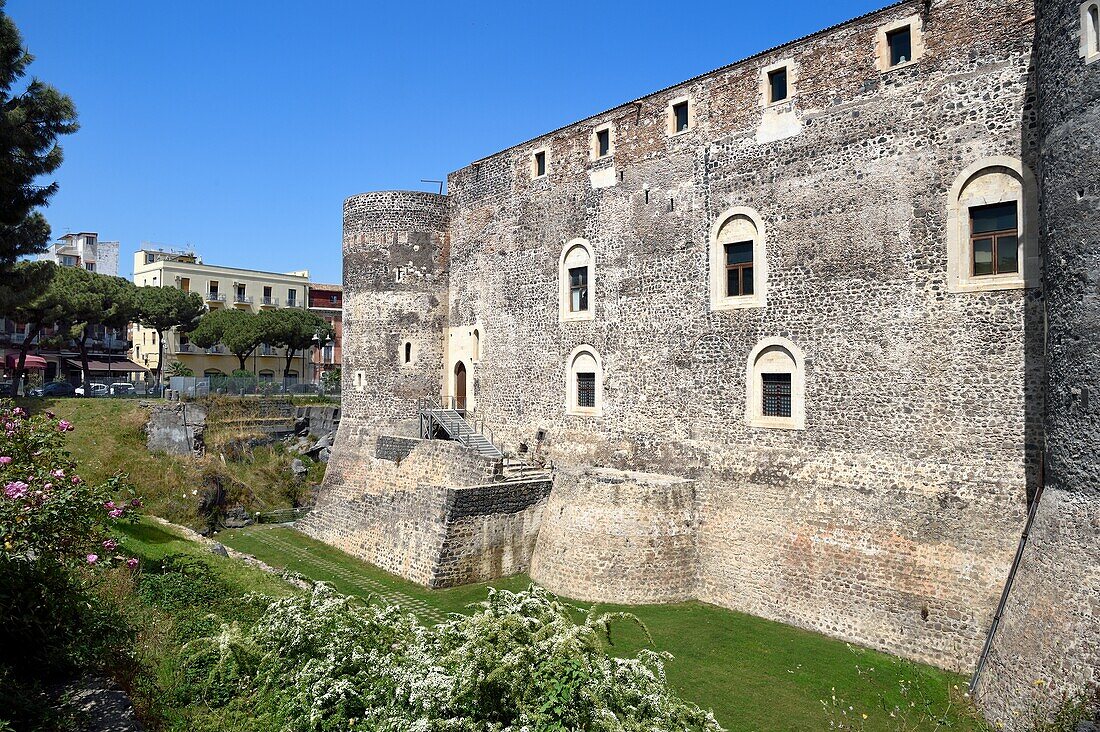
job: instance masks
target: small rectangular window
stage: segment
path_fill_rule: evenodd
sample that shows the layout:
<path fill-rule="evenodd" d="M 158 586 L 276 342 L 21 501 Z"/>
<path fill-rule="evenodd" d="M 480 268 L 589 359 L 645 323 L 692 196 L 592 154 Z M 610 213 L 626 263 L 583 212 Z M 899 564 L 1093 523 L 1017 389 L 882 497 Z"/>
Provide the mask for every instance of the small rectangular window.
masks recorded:
<path fill-rule="evenodd" d="M 725 244 L 727 281 L 726 294 L 729 297 L 752 295 L 754 291 L 753 284 L 753 241 Z"/>
<path fill-rule="evenodd" d="M 573 312 L 584 312 L 588 310 L 588 269 L 586 266 L 569 268 L 570 296 L 570 310 Z"/>
<path fill-rule="evenodd" d="M 788 81 L 787 70 L 785 67 L 771 71 L 768 75 L 769 91 L 769 100 L 772 104 L 786 99 L 788 95 Z"/>
<path fill-rule="evenodd" d="M 595 408 L 596 404 L 595 373 L 576 373 L 577 386 L 577 406 L 581 408 Z"/>
<path fill-rule="evenodd" d="M 289 289 L 287 296 L 287 304 L 290 306 L 294 306 L 296 303 L 296 289 Z"/>
<path fill-rule="evenodd" d="M 540 177 L 546 174 L 546 155 L 545 151 L 540 151 L 535 153 L 534 157 L 535 177 Z"/>
<path fill-rule="evenodd" d="M 190 292 L 190 278 L 181 278 L 180 289 L 184 292 Z"/>
<path fill-rule="evenodd" d="M 145 262 L 146 264 L 150 264 L 154 262 L 154 255 L 151 253 L 146 253 L 145 256 Z"/>
<path fill-rule="evenodd" d="M 973 276 L 986 276 L 1019 272 L 1019 247 L 1017 202 L 1003 203 L 969 208 L 970 214 L 972 263 Z"/>
<path fill-rule="evenodd" d="M 912 35 L 911 26 L 907 26 L 887 33 L 887 41 L 890 59 L 889 63 L 891 67 L 908 62 L 912 59 Z"/>
<path fill-rule="evenodd" d="M 681 132 L 688 129 L 689 121 L 689 109 L 687 100 L 673 105 L 674 128 L 674 132 Z"/>
<path fill-rule="evenodd" d="M 598 157 L 604 157 L 608 155 L 610 151 L 610 130 L 608 129 L 598 130 L 596 134 L 597 140 L 597 151 Z"/>
<path fill-rule="evenodd" d="M 766 417 L 773 417 L 790 418 L 792 414 L 792 378 L 790 373 L 772 374 L 761 374 L 762 384 L 762 415 Z"/>

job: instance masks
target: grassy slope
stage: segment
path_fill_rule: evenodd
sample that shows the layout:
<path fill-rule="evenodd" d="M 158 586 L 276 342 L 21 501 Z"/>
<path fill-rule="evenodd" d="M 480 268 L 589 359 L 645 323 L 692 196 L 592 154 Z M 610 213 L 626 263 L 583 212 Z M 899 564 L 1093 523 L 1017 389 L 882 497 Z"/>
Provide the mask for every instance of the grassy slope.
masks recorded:
<path fill-rule="evenodd" d="M 278 446 L 254 449 L 251 462 L 225 463 L 211 453 L 203 460 L 167 455 L 154 455 L 147 452 L 143 430 L 146 414 L 135 399 L 25 399 L 18 402 L 32 412 L 47 409 L 72 422 L 76 428 L 69 436 L 69 447 L 84 478 L 94 481 L 102 480 L 121 470 L 127 474 L 151 512 L 177 523 L 195 526 L 197 521 L 198 492 L 202 490 L 204 474 L 213 471 L 229 476 L 237 483 L 237 496 L 252 510 L 265 510 L 290 506 L 288 488 L 291 483 L 289 465 L 293 457 Z M 306 481 L 319 482 L 323 476 L 323 464 L 312 464 Z"/>
<path fill-rule="evenodd" d="M 684 697 L 713 710 L 720 721 L 731 730 L 803 731 L 829 728 L 829 719 L 820 702 L 836 696 L 841 709 L 853 708 L 843 719 L 857 718 L 855 729 L 878 730 L 898 729 L 888 712 L 896 706 L 910 709 L 905 715 L 913 724 L 904 729 L 940 729 L 924 717 L 946 715 L 950 729 L 974 729 L 968 720 L 969 708 L 948 701 L 964 680 L 941 670 L 849 645 L 821 635 L 693 601 L 674 605 L 625 607 L 599 606 L 598 611 L 626 611 L 636 614 L 651 631 L 656 649 L 672 653 L 676 658 L 667 665 L 668 678 Z M 341 591 L 358 596 L 378 595 L 420 614 L 425 621 L 437 620 L 448 612 L 461 612 L 485 595 L 487 584 L 433 591 L 412 584 L 286 527 L 261 526 L 221 533 L 220 539 L 230 546 L 309 577 L 333 582 Z M 615 625 L 612 652 L 626 654 L 648 645 L 642 631 L 626 622 Z M 530 579 L 518 576 L 489 584 L 497 588 L 522 589 Z M 899 690 L 903 681 L 912 683 L 915 693 L 903 698 Z"/>

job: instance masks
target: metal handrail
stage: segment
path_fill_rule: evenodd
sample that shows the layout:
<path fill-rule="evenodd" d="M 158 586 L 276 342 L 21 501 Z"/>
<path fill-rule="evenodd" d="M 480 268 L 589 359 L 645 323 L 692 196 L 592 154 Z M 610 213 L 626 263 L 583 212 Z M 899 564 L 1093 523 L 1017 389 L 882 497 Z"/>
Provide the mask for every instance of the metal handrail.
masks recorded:
<path fill-rule="evenodd" d="M 458 412 L 458 398 L 454 396 L 442 396 L 440 397 L 422 397 L 417 400 L 417 408 L 420 425 L 420 434 L 426 438 L 429 432 L 427 428 L 429 421 L 434 421 L 447 431 L 457 441 L 467 447 L 471 446 L 471 437 L 476 434 L 486 438 L 496 448 L 495 434 L 486 424 L 484 418 L 474 417 L 470 419 L 463 418 L 456 424 L 444 425 L 432 412 L 436 410 L 442 411 L 446 410 Z M 466 412 L 465 406 L 461 411 Z"/>

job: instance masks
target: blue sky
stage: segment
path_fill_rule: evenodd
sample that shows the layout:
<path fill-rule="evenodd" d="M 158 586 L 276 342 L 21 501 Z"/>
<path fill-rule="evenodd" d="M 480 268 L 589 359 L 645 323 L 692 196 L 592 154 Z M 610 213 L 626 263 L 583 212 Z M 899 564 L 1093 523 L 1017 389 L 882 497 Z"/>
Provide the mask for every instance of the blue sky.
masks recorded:
<path fill-rule="evenodd" d="M 886 4 L 886 0 L 792 0 L 777 2 L 423 2 L 200 0 L 169 2 L 157 0 L 9 0 L 7 8 L 36 59 L 31 72 L 74 97 L 83 129 L 63 141 L 66 162 L 55 176 L 62 188 L 46 212 L 55 232 L 92 230 L 122 243 L 121 275 L 129 276 L 133 251 L 146 242 L 195 248 L 209 263 L 282 271 L 309 269 L 317 281 L 340 281 L 341 201 L 351 194 L 374 189 L 433 189 L 420 178 L 438 179 L 478 158 L 589 115 Z"/>

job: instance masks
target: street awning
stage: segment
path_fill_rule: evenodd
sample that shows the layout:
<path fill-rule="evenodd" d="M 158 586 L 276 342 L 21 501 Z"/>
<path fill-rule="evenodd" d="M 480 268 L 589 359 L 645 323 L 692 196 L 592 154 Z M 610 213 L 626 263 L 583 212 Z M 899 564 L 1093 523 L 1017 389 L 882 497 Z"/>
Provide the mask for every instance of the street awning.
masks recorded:
<path fill-rule="evenodd" d="M 91 359 L 88 364 L 88 368 L 90 372 L 113 373 L 120 373 L 143 372 L 148 370 L 144 367 L 137 364 L 130 360 L 126 359 L 112 360 L 109 362 Z M 81 369 L 82 365 L 80 359 L 67 359 L 67 363 L 74 368 Z"/>
<path fill-rule="evenodd" d="M 40 356 L 29 354 L 25 358 L 25 368 L 28 370 L 45 370 L 47 365 L 46 360 Z M 18 367 L 19 354 L 8 354 L 6 357 L 6 364 L 8 369 L 14 369 Z"/>

